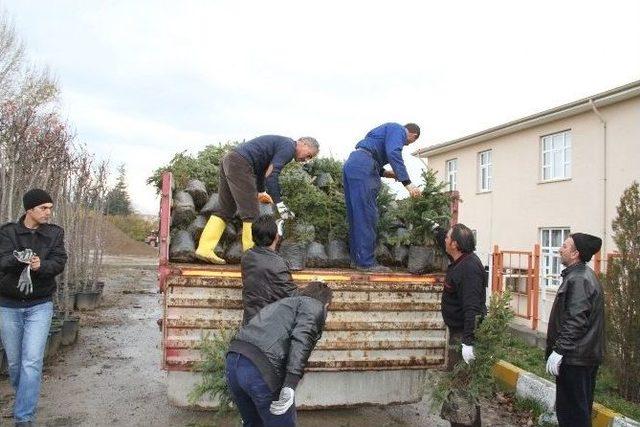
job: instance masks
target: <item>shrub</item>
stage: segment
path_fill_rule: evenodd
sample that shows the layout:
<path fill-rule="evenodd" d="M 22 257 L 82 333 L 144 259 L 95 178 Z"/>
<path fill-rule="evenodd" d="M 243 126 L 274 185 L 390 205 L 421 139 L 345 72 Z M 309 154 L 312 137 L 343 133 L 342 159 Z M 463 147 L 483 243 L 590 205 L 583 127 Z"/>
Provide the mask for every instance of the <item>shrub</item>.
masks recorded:
<path fill-rule="evenodd" d="M 409 231 L 408 235 L 392 237 L 390 243 L 394 244 L 415 245 L 424 245 L 429 243 L 434 237 L 432 229 L 433 222 L 443 224 L 448 220 L 450 213 L 450 197 L 447 193 L 443 193 L 446 183 L 438 181 L 435 171 L 428 169 L 422 172 L 422 196 L 417 198 L 407 198 L 399 201 L 396 216 L 399 221 L 405 224 Z"/>
<path fill-rule="evenodd" d="M 299 163 L 290 163 L 283 170 L 280 176 L 280 182 L 284 203 L 296 214 L 295 223 L 314 225 L 316 240 L 326 244 L 330 239 L 339 238 L 343 239 L 347 234 L 346 211 L 344 195 L 334 179 L 334 183 L 324 190 L 320 189 L 314 185 L 312 176 L 307 173 Z M 331 161 L 330 165 L 336 165 L 335 161 Z"/>
<path fill-rule="evenodd" d="M 218 191 L 219 169 L 222 158 L 225 154 L 238 144 L 238 142 L 229 142 L 227 143 L 207 146 L 195 156 L 189 154 L 185 151 L 175 154 L 168 165 L 158 167 L 147 180 L 147 184 L 154 185 L 159 193 L 162 186 L 162 174 L 168 171 L 172 171 L 176 188 L 184 188 L 190 179 L 198 179 L 204 183 L 209 193 Z"/>
<path fill-rule="evenodd" d="M 487 315 L 476 329 L 475 334 L 474 353 L 476 358 L 469 366 L 462 360 L 455 366 L 453 371 L 446 374 L 437 386 L 436 397 L 441 401 L 449 391 L 455 389 L 468 391 L 474 397 L 484 396 L 489 398 L 496 390 L 496 383 L 492 373 L 493 367 L 498 360 L 503 359 L 506 354 L 510 340 L 508 325 L 513 317 L 513 312 L 510 307 L 511 295 L 506 291 L 501 294 L 492 294 L 490 301 Z"/>
<path fill-rule="evenodd" d="M 226 382 L 225 373 L 225 361 L 230 342 L 236 334 L 236 330 L 223 330 L 218 334 L 208 335 L 204 337 L 199 347 L 202 356 L 202 361 L 196 365 L 196 370 L 202 373 L 202 377 L 201 382 L 190 392 L 188 397 L 191 404 L 196 404 L 203 396 L 207 396 L 212 400 L 218 400 L 219 404 L 218 415 L 223 415 L 231 410 L 235 409 L 229 388 Z"/>
<path fill-rule="evenodd" d="M 607 319 L 608 359 L 617 381 L 620 395 L 626 399 L 635 402 L 640 402 L 640 332 L 640 281 L 640 185 L 635 182 L 624 191 L 617 209 L 618 216 L 613 222 L 614 239 L 619 251 L 619 256 L 612 258 L 607 270 L 605 292 L 606 315 Z"/>

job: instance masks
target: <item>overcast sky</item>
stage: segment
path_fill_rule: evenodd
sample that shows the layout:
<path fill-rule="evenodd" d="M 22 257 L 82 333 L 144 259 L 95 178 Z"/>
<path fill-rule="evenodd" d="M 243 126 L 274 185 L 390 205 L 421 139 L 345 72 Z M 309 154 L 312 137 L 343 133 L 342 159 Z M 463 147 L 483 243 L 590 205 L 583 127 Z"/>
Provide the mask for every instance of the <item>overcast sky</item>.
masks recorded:
<path fill-rule="evenodd" d="M 62 84 L 62 113 L 73 124 L 81 141 L 100 157 L 109 157 L 114 168 L 124 162 L 128 172 L 129 191 L 137 211 L 156 214 L 158 208 L 154 191 L 143 183 L 153 170 L 182 150 L 197 152 L 208 144 L 252 138 L 262 134 L 317 137 L 322 153 L 344 159 L 369 129 L 388 121 L 419 123 L 422 129 L 421 139 L 404 153 L 412 178 L 418 179 L 421 163 L 408 155 L 413 149 L 452 139 L 640 79 L 640 1 L 471 1 L 465 2 L 393 1 L 196 1 L 0 0 L 0 5 L 12 20 L 33 62 L 48 66 Z"/>

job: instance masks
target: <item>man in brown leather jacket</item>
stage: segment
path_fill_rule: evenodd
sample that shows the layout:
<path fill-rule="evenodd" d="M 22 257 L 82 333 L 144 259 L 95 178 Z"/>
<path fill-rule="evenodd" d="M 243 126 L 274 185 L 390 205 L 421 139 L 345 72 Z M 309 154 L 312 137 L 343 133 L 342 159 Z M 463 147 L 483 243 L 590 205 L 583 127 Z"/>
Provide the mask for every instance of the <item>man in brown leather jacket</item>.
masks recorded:
<path fill-rule="evenodd" d="M 566 268 L 561 272 L 563 280 L 558 290 L 549 319 L 547 338 L 547 371 L 556 377 L 556 411 L 560 427 L 591 427 L 591 413 L 597 372 L 603 358 L 604 348 L 604 300 L 602 288 L 593 270 L 585 264 L 601 249 L 601 238 L 582 233 L 573 233 L 566 239 L 559 251 L 562 263 Z"/>

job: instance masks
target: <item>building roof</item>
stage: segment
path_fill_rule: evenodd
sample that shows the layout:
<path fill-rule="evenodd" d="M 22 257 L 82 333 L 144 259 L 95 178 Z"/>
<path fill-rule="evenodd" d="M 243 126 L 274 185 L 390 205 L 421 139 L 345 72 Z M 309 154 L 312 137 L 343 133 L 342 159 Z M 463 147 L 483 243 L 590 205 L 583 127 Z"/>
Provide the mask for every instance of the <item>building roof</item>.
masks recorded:
<path fill-rule="evenodd" d="M 560 119 L 572 116 L 591 110 L 593 106 L 602 107 L 640 95 L 640 80 L 628 84 L 591 96 L 566 104 L 509 122 L 475 133 L 456 139 L 422 148 L 415 151 L 411 154 L 420 157 L 427 157 L 485 141 Z"/>

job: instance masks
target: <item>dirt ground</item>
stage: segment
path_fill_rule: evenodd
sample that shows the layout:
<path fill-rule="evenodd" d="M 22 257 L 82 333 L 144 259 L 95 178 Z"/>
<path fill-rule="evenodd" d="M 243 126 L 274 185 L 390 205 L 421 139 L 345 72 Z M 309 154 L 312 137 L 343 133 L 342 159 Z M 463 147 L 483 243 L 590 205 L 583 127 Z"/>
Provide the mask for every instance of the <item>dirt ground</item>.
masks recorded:
<path fill-rule="evenodd" d="M 156 322 L 162 315 L 161 295 L 157 293 L 156 258 L 107 257 L 105 271 L 106 284 L 100 309 L 82 314 L 80 335 L 75 345 L 64 350 L 59 357 L 46 366 L 37 420 L 41 426 L 239 426 L 238 420 L 233 418 L 215 419 L 214 413 L 174 407 L 167 402 L 165 381 L 166 373 L 160 369 L 160 332 Z M 299 425 L 305 427 L 438 426 L 449 426 L 433 410 L 427 394 L 420 403 L 407 405 L 299 412 Z M 502 418 L 494 408 L 483 409 L 483 426 L 513 426 Z M 5 407 L 12 396 L 7 377 L 0 379 L 0 399 Z M 10 419 L 1 419 L 0 425 L 12 425 Z"/>

